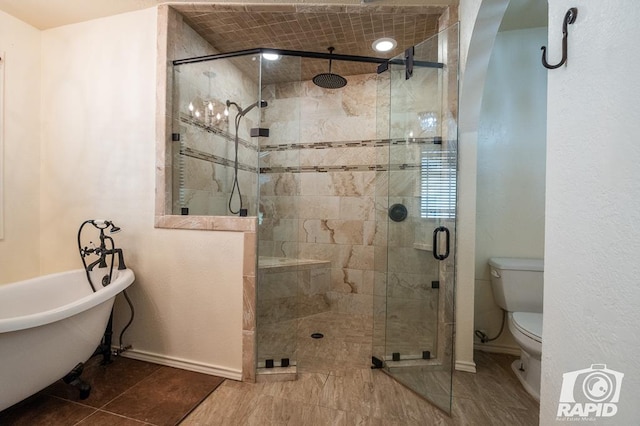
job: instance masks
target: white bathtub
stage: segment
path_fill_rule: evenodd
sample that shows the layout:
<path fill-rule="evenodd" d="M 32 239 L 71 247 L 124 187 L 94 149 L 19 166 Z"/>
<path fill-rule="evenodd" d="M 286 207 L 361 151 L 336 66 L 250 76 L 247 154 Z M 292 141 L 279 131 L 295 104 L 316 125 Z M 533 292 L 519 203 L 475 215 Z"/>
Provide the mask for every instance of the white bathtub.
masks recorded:
<path fill-rule="evenodd" d="M 100 283 L 106 269 L 95 268 L 92 278 L 98 290 L 94 293 L 89 285 L 84 269 L 54 274 L 0 286 L 0 410 L 7 408 L 44 388 L 65 376 L 79 363 L 87 361 L 101 342 L 116 295 L 129 286 L 134 280 L 134 273 L 130 270 L 114 270 L 112 283 L 104 288 Z"/>

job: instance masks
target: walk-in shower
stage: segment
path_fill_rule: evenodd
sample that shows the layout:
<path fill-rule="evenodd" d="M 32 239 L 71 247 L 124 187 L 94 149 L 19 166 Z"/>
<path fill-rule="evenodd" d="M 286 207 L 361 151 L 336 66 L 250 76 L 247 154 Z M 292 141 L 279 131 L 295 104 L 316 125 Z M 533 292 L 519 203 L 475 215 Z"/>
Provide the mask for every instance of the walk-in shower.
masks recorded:
<path fill-rule="evenodd" d="M 294 379 L 295 373 L 380 368 L 449 412 L 453 348 L 453 322 L 457 149 L 457 29 L 456 25 L 390 59 L 268 48 L 202 56 L 173 62 L 172 124 L 173 213 L 195 215 L 236 215 L 242 210 L 258 219 L 256 306 L 256 371 L 271 378 Z M 311 61 L 346 81 L 318 84 L 308 65 Z M 341 66 L 350 61 L 367 66 L 356 73 L 344 73 Z M 264 53 L 277 53 L 278 61 L 264 59 Z"/>

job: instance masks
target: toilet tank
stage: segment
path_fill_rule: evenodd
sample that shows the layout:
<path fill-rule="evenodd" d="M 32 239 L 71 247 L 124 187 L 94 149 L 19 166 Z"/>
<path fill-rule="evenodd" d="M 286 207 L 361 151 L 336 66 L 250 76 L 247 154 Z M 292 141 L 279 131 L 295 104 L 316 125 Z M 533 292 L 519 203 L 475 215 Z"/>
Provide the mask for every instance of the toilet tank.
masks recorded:
<path fill-rule="evenodd" d="M 490 258 L 489 263 L 491 271 L 491 282 L 495 303 L 503 309 L 509 312 L 532 312 L 543 313 L 543 260 L 527 258 Z"/>

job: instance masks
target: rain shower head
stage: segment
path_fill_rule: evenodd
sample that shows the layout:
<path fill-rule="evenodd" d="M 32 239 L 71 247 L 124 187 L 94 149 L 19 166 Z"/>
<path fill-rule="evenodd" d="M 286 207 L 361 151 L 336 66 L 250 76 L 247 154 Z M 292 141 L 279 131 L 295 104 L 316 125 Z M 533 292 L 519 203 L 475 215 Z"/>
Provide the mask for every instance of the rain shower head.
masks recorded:
<path fill-rule="evenodd" d="M 346 86 L 347 80 L 343 77 L 339 75 L 330 72 L 328 73 L 322 73 L 315 76 L 312 78 L 313 83 L 320 87 L 328 89 L 337 89 Z"/>
<path fill-rule="evenodd" d="M 313 77 L 312 82 L 320 87 L 328 89 L 337 89 L 346 86 L 347 80 L 343 77 L 337 74 L 331 72 L 332 63 L 332 59 L 329 59 L 329 73 L 321 73 Z M 335 50 L 333 46 L 328 48 L 330 55 Z"/>

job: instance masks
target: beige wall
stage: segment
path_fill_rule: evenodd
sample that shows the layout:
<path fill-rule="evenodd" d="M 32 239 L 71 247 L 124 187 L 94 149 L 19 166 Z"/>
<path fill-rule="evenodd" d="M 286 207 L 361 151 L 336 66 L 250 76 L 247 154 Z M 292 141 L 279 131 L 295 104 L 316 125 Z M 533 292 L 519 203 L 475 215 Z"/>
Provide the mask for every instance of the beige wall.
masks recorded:
<path fill-rule="evenodd" d="M 39 150 L 40 100 L 40 31 L 0 11 L 0 53 L 4 52 L 0 65 L 4 70 L 4 115 L 1 121 L 4 125 L 3 134 L 4 153 L 3 174 L 0 179 L 4 194 L 4 200 L 0 200 L 0 208 L 4 209 L 3 233 L 5 238 L 0 239 L 0 283 L 7 283 L 39 275 L 39 214 L 40 154 Z"/>
<path fill-rule="evenodd" d="M 155 201 L 156 27 L 157 14 L 155 8 L 43 31 L 42 36 L 42 174 L 40 237 L 43 274 L 80 267 L 75 238 L 78 226 L 84 219 L 105 218 L 113 220 L 124 231 L 114 237 L 118 246 L 124 248 L 127 265 L 136 272 L 137 279 L 130 293 L 136 309 L 136 318 L 124 340 L 135 348 L 130 355 L 187 368 L 212 372 L 227 377 L 240 378 L 242 342 L 242 269 L 244 238 L 243 233 L 158 229 L 154 228 Z M 129 316 L 126 304 L 117 303 L 116 333 Z"/>

